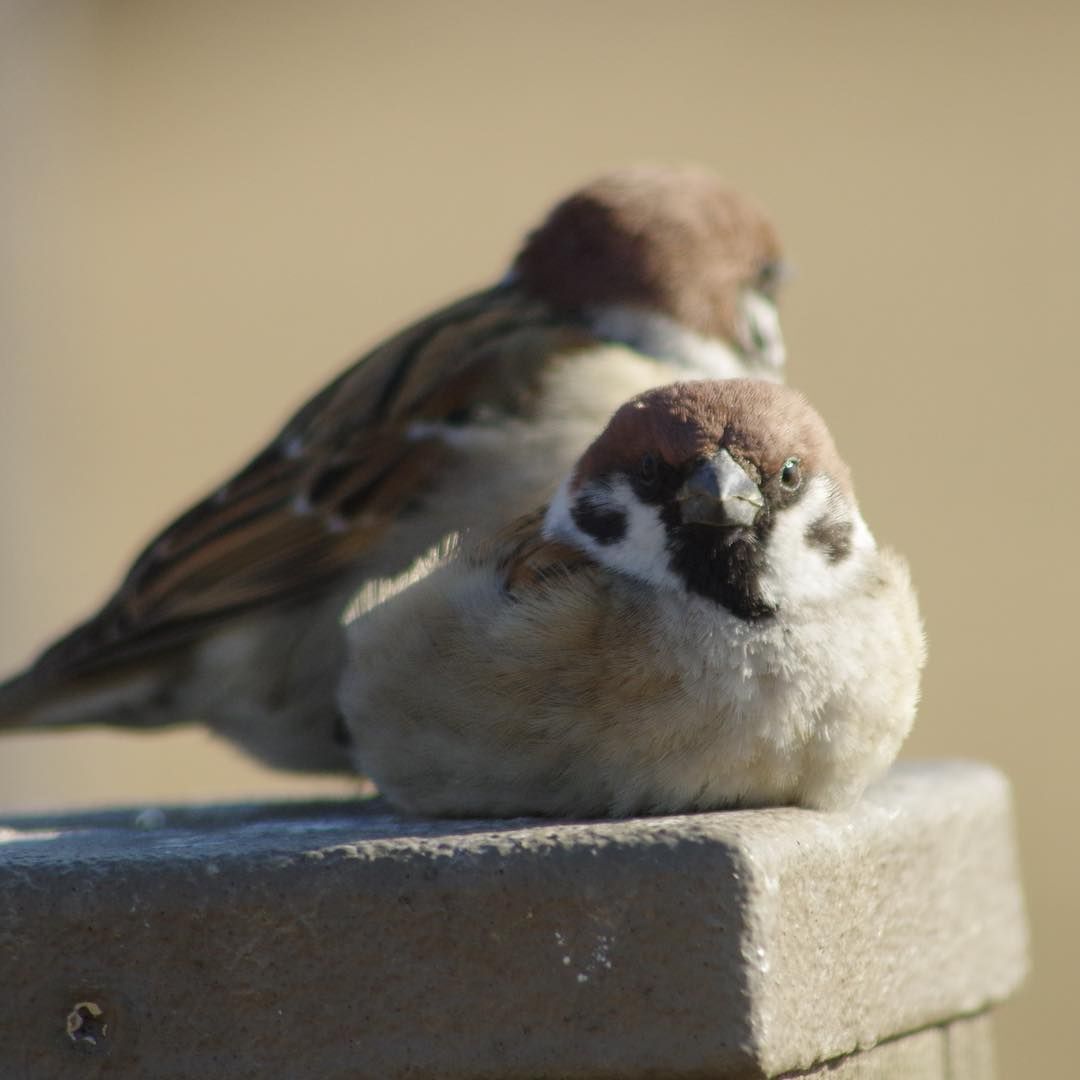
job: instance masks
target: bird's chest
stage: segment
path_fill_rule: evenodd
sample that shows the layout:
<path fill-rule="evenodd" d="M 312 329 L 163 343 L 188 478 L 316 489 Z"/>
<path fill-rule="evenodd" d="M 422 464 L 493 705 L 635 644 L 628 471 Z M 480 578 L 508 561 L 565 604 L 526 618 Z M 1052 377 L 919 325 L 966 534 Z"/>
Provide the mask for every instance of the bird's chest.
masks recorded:
<path fill-rule="evenodd" d="M 776 618 L 754 621 L 739 619 L 711 605 L 690 601 L 662 613 L 655 651 L 672 670 L 677 688 L 667 734 L 672 771 L 667 782 L 688 793 L 696 790 L 701 806 L 795 799 L 810 761 L 817 761 L 821 744 L 832 738 L 830 699 L 843 674 L 834 663 L 827 626 L 810 621 L 795 625 Z"/>

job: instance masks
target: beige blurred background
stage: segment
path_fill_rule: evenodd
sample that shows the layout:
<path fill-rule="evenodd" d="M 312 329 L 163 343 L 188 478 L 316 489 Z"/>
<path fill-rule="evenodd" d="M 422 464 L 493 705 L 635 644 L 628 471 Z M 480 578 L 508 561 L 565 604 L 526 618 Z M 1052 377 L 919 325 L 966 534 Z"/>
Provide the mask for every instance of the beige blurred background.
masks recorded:
<path fill-rule="evenodd" d="M 0 666 L 6 671 L 101 600 L 147 535 L 241 461 L 299 402 L 360 349 L 431 306 L 499 276 L 521 234 L 562 191 L 608 166 L 644 159 L 704 161 L 753 193 L 776 215 L 798 273 L 783 302 L 793 378 L 823 410 L 855 472 L 864 511 L 878 533 L 911 557 L 933 645 L 922 710 L 907 756 L 965 756 L 997 762 L 1014 779 L 1037 972 L 997 1025 L 1003 1077 L 1070 1075 L 1080 888 L 1073 834 L 1080 806 L 1075 665 L 1080 578 L 1076 564 L 1080 275 L 1080 9 L 1074 4 L 657 3 L 390 3 L 12 2 L 0 6 Z M 147 736 L 12 737 L 0 744 L 0 808 L 22 808 L 295 793 L 313 784 L 268 774 L 195 732 Z"/>

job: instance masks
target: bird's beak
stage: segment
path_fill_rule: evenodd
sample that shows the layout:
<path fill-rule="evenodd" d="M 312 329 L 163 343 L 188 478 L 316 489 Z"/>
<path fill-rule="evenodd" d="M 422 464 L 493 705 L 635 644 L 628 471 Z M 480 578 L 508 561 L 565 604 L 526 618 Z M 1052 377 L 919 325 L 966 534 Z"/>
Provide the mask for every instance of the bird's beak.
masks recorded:
<path fill-rule="evenodd" d="M 697 523 L 720 527 L 749 526 L 755 523 L 765 503 L 760 491 L 745 471 L 723 448 L 708 461 L 701 463 L 676 494 L 683 523 Z"/>

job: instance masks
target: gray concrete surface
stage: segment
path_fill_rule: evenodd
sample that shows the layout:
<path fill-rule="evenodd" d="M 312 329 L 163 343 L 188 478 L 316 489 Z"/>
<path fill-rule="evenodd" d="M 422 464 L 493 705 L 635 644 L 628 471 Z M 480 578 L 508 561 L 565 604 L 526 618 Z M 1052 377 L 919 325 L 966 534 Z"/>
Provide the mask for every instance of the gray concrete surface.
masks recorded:
<path fill-rule="evenodd" d="M 1007 782 L 989 767 L 959 762 L 898 766 L 851 811 L 834 815 L 784 809 L 607 822 L 442 822 L 402 820 L 375 802 L 167 809 L 9 820 L 0 831 L 0 963 L 8 998 L 0 1015 L 0 1077 L 519 1077 L 772 1076 L 799 1070 L 986 1009 L 1015 989 L 1026 969 L 1026 928 L 1016 862 Z M 988 1060 L 981 1039 L 956 1044 L 971 1061 Z M 827 1067 L 851 1069 L 858 1056 Z M 912 1051 L 926 1055 L 924 1032 Z"/>

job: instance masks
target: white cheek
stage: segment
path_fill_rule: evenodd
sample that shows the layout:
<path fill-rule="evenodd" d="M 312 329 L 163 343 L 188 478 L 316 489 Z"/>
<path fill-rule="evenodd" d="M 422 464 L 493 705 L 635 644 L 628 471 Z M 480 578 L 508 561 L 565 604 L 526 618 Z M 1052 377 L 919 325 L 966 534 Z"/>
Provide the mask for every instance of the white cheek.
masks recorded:
<path fill-rule="evenodd" d="M 641 503 L 625 480 L 618 480 L 609 486 L 596 484 L 585 487 L 593 506 L 622 513 L 626 521 L 626 532 L 616 543 L 602 544 L 579 528 L 572 516 L 570 487 L 567 479 L 560 487 L 545 516 L 544 535 L 568 543 L 587 552 L 600 564 L 653 585 L 681 589 L 683 583 L 671 570 L 669 553 L 667 549 L 667 532 L 656 508 Z M 582 492 L 573 492 L 573 498 L 581 497 Z"/>
<path fill-rule="evenodd" d="M 571 515 L 569 494 L 570 478 L 566 478 L 562 482 L 550 503 L 544 519 L 543 534 L 545 538 L 571 543 L 581 547 L 579 539 L 580 533 Z"/>
<path fill-rule="evenodd" d="M 627 517 L 628 525 L 625 537 L 620 542 L 607 546 L 602 555 L 596 552 L 607 564 L 646 582 L 670 588 L 682 588 L 682 581 L 671 571 L 667 532 L 657 508 L 642 503 L 637 499 L 625 481 L 621 481 L 612 488 L 613 505 L 619 506 Z"/>
<path fill-rule="evenodd" d="M 756 336 L 762 343 L 754 349 L 752 343 L 749 347 L 759 362 L 777 371 L 783 368 L 786 360 L 786 351 L 777 308 L 770 300 L 753 290 L 749 290 L 744 294 L 743 305 L 743 314 L 749 327 L 756 331 Z"/>
<path fill-rule="evenodd" d="M 766 570 L 760 582 L 763 600 L 783 611 L 800 604 L 813 604 L 829 600 L 844 592 L 861 578 L 867 556 L 875 550 L 875 541 L 860 514 L 824 477 L 814 477 L 802 498 L 791 507 L 778 513 L 768 541 Z M 851 553 L 837 562 L 831 562 L 821 547 L 806 540 L 808 528 L 823 518 L 851 522 Z"/>

